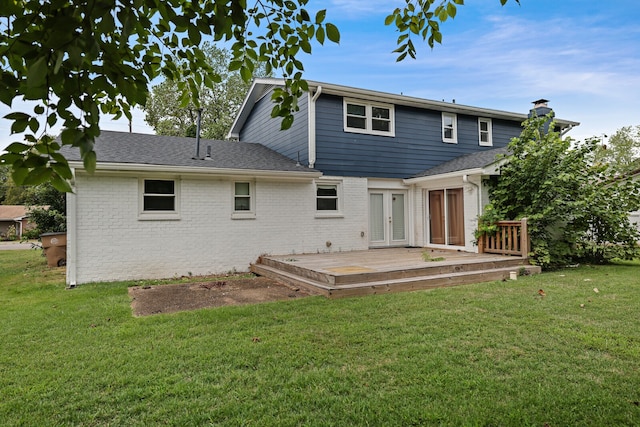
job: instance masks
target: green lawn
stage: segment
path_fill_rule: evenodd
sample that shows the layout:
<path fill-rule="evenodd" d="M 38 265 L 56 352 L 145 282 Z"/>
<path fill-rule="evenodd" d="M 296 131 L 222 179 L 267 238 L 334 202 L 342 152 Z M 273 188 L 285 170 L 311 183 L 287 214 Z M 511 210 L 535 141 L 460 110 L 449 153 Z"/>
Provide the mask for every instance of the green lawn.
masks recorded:
<path fill-rule="evenodd" d="M 575 268 L 507 281 L 408 293 L 334 300 L 317 297 L 251 306 L 219 308 L 141 318 L 132 318 L 126 283 L 84 285 L 65 291 L 63 269 L 48 269 L 37 251 L 0 251 L 0 425 L 109 425 L 350 426 L 472 425 L 555 426 L 582 425 L 640 425 L 640 262 L 612 266 Z"/>

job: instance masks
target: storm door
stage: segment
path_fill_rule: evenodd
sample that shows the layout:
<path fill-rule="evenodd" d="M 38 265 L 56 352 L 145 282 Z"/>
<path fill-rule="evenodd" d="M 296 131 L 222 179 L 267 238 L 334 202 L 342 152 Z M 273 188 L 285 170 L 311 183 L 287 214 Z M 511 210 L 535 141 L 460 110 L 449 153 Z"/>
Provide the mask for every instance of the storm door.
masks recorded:
<path fill-rule="evenodd" d="M 369 208 L 369 230 L 370 246 L 374 247 L 395 246 L 402 246 L 407 245 L 408 241 L 407 234 L 407 222 L 406 215 L 407 193 L 402 191 L 386 190 L 373 190 L 369 192 L 370 205 Z"/>

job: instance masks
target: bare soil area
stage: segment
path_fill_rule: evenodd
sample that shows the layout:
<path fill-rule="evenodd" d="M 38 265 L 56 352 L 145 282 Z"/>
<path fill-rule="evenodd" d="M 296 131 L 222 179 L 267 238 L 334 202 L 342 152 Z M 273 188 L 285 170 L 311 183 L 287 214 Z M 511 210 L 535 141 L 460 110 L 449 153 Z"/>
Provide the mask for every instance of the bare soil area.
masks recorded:
<path fill-rule="evenodd" d="M 300 298 L 312 295 L 307 290 L 290 287 L 264 277 L 245 278 L 213 281 L 196 283 L 130 287 L 128 291 L 132 301 L 131 306 L 135 316 L 143 316 L 161 313 L 168 313 L 212 307 L 251 304 L 265 302 Z"/>

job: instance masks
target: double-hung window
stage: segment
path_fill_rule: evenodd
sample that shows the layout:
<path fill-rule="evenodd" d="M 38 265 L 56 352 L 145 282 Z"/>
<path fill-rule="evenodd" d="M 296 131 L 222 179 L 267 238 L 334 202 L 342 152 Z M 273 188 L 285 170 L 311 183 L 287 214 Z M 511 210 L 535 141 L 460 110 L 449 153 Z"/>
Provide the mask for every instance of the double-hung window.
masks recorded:
<path fill-rule="evenodd" d="M 141 179 L 139 184 L 140 188 L 140 206 L 139 219 L 179 219 L 179 181 L 172 179 Z"/>
<path fill-rule="evenodd" d="M 316 217 L 338 217 L 342 216 L 341 208 L 342 190 L 340 181 L 318 181 L 315 186 L 316 194 Z"/>
<path fill-rule="evenodd" d="M 318 211 L 338 211 L 338 196 L 337 185 L 317 185 L 316 190 L 317 199 L 316 206 Z"/>
<path fill-rule="evenodd" d="M 255 187 L 253 182 L 245 181 L 238 181 L 233 183 L 233 208 L 232 219 L 251 219 L 255 218 L 254 199 Z"/>
<path fill-rule="evenodd" d="M 234 182 L 234 211 L 251 211 L 251 205 L 250 182 Z"/>
<path fill-rule="evenodd" d="M 372 103 L 363 101 L 344 99 L 344 131 L 349 132 L 388 136 L 394 136 L 394 105 Z"/>
<path fill-rule="evenodd" d="M 457 115 L 454 113 L 442 112 L 442 138 L 443 142 L 448 143 L 457 143 Z"/>
<path fill-rule="evenodd" d="M 480 146 L 493 146 L 492 135 L 492 123 L 491 119 L 483 118 L 479 118 L 478 121 L 479 143 Z"/>

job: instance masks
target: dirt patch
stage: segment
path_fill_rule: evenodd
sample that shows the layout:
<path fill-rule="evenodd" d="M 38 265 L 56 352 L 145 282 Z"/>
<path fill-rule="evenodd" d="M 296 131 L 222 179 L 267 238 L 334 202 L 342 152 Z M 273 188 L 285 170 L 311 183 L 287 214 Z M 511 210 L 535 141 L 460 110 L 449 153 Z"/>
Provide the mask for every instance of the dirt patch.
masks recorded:
<path fill-rule="evenodd" d="M 131 304 L 134 316 L 142 316 L 161 313 L 167 313 L 213 307 L 252 304 L 264 302 L 295 299 L 313 295 L 304 289 L 297 289 L 263 277 L 252 277 L 254 278 L 222 280 L 196 283 L 129 287 L 128 293 L 132 300 Z"/>

